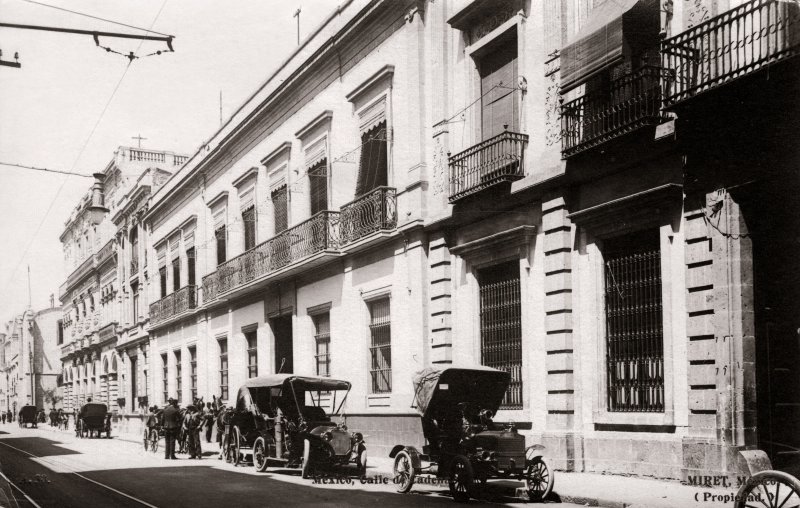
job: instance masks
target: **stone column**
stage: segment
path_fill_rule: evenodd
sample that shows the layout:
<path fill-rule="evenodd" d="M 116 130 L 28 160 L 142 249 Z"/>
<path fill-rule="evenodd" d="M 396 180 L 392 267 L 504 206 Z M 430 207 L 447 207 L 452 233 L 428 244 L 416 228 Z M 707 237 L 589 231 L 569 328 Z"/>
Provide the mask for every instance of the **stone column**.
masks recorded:
<path fill-rule="evenodd" d="M 444 236 L 438 235 L 431 238 L 429 244 L 429 260 L 430 272 L 429 303 L 430 317 L 429 321 L 430 345 L 430 360 L 432 364 L 452 364 L 452 348 L 453 342 L 451 317 L 452 313 L 451 290 L 452 292 L 451 255 Z"/>

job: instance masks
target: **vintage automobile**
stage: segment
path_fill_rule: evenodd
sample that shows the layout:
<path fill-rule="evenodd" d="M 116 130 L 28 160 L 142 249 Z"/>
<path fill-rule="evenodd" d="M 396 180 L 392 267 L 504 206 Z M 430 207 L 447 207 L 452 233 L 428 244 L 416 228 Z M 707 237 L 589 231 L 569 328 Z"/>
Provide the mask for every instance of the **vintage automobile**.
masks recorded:
<path fill-rule="evenodd" d="M 81 438 L 90 437 L 96 431 L 99 437 L 101 433 L 105 432 L 107 438 L 110 438 L 111 422 L 111 414 L 108 410 L 106 404 L 96 403 L 88 403 L 82 406 L 77 416 L 75 428 L 76 430 L 76 436 Z"/>
<path fill-rule="evenodd" d="M 228 461 L 237 464 L 251 454 L 254 468 L 260 472 L 266 471 L 269 465 L 301 469 L 303 478 L 311 476 L 315 471 L 354 463 L 360 475 L 366 470 L 367 458 L 365 442 L 361 433 L 348 431 L 342 410 L 351 386 L 349 382 L 325 377 L 303 376 L 291 374 L 276 374 L 249 379 L 238 391 L 236 405 L 229 414 L 223 439 L 224 455 Z M 341 422 L 333 423 L 323 407 L 331 409 L 331 415 L 340 415 Z M 337 396 L 340 400 L 337 408 Z"/>
<path fill-rule="evenodd" d="M 518 433 L 513 423 L 498 424 L 491 421 L 502 401 L 510 381 L 510 373 L 486 367 L 465 368 L 425 369 L 417 373 L 413 378 L 415 407 L 420 415 L 425 442 L 421 453 L 414 446 L 398 445 L 391 450 L 390 457 L 394 459 L 394 480 L 400 493 L 405 493 L 411 489 L 418 475 L 425 474 L 448 479 L 448 486 L 455 501 L 464 502 L 479 495 L 486 481 L 491 478 L 524 479 L 529 500 L 542 501 L 549 495 L 553 487 L 553 473 L 542 458 L 543 445 L 526 446 L 524 436 Z"/>
<path fill-rule="evenodd" d="M 36 406 L 30 405 L 24 405 L 20 410 L 18 416 L 18 422 L 20 427 L 26 427 L 30 424 L 34 428 L 38 428 L 37 416 L 38 418 L 38 410 Z"/>

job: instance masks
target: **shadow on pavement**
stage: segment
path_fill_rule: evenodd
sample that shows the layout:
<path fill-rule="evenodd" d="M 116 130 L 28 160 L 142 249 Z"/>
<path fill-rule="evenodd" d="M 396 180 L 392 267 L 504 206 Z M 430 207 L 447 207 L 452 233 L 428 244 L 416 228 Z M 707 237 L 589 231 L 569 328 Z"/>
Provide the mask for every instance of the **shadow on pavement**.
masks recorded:
<path fill-rule="evenodd" d="M 25 437 L 21 438 L 0 439 L 0 442 L 16 448 L 24 450 L 38 457 L 72 455 L 78 455 L 82 452 L 67 449 L 62 447 L 64 443 L 45 438 L 35 437 Z M 0 444 L 0 449 L 3 447 Z"/>

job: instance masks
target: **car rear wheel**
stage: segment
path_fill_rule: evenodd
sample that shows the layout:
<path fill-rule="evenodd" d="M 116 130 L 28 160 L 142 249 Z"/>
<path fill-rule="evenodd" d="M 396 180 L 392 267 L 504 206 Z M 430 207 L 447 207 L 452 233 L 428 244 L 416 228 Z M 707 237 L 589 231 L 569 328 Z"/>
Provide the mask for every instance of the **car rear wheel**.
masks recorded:
<path fill-rule="evenodd" d="M 410 455 L 406 450 L 401 450 L 395 457 L 393 470 L 395 483 L 397 486 L 397 491 L 400 493 L 406 493 L 410 491 L 413 486 L 416 474 Z"/>
<path fill-rule="evenodd" d="M 542 501 L 548 497 L 553 489 L 554 477 L 553 473 L 541 457 L 535 457 L 526 463 L 525 479 L 527 492 L 530 501 L 538 502 Z"/>
<path fill-rule="evenodd" d="M 756 507 L 775 508 L 782 508 L 800 506 L 800 481 L 792 475 L 779 471 L 768 470 L 757 473 L 749 478 L 742 486 L 737 493 L 734 508 Z"/>
<path fill-rule="evenodd" d="M 260 437 L 256 439 L 253 448 L 253 464 L 256 471 L 261 472 L 265 472 L 268 467 L 268 460 L 266 448 L 266 444 L 264 438 Z"/>
<path fill-rule="evenodd" d="M 467 502 L 471 496 L 474 488 L 474 474 L 472 466 L 468 459 L 462 455 L 456 455 L 452 460 L 450 465 L 449 488 L 451 494 L 456 502 Z"/>
<path fill-rule="evenodd" d="M 302 456 L 301 472 L 302 478 L 309 478 L 312 474 L 311 447 L 311 442 L 307 439 L 304 441 L 303 458 Z"/>

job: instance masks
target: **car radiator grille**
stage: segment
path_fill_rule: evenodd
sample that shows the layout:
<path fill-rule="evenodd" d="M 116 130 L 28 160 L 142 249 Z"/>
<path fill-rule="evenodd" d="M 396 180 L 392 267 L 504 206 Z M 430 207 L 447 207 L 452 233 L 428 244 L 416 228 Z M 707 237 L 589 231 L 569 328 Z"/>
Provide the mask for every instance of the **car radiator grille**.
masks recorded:
<path fill-rule="evenodd" d="M 349 451 L 351 446 L 351 442 L 350 437 L 347 433 L 343 432 L 332 432 L 332 438 L 330 443 L 336 455 L 346 455 Z"/>

